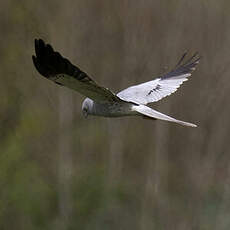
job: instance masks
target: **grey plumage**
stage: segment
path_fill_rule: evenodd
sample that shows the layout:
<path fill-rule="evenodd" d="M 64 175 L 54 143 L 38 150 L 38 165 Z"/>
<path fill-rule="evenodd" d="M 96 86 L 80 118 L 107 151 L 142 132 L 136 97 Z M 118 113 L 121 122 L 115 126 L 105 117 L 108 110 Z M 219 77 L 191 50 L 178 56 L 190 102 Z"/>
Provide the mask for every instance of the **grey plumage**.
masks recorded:
<path fill-rule="evenodd" d="M 39 39 L 40 40 L 35 39 L 35 52 L 36 56 L 32 55 L 33 62 L 38 72 L 46 78 L 61 86 L 65 86 L 79 92 L 87 97 L 83 102 L 82 109 L 84 116 L 91 115 L 109 117 L 132 116 L 138 116 L 147 117 L 151 119 L 159 119 L 177 123 L 187 126 L 196 127 L 196 125 L 175 119 L 154 110 L 145 105 L 149 103 L 155 102 L 175 92 L 183 82 L 187 80 L 191 73 L 199 62 L 200 58 L 197 53 L 185 62 L 186 52 L 182 57 L 174 69 L 162 76 L 150 81 L 133 86 L 123 90 L 116 95 L 108 89 L 100 86 L 85 73 L 75 66 L 67 59 L 61 56 L 58 52 L 54 51 L 50 44 L 45 44 L 43 40 Z"/>

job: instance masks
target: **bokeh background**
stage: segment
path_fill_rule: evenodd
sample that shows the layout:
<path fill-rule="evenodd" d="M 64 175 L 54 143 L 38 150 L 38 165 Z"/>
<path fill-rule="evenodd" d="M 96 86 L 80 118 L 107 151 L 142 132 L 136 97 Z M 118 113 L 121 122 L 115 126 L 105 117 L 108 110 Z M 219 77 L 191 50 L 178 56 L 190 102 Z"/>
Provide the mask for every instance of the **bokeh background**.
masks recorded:
<path fill-rule="evenodd" d="M 229 114 L 230 66 L 230 3 L 226 0 L 141 0 L 124 1 L 98 0 L 37 1 L 33 0 L 2 0 L 0 4 L 0 169 L 0 229 L 36 230 L 111 229 L 131 229 L 135 230 L 158 229 L 184 229 L 221 230 L 230 229 L 230 150 L 229 146 L 230 124 Z M 50 43 L 60 52 L 85 71 L 99 83 L 117 92 L 131 85 L 147 81 L 168 71 L 175 65 L 184 51 L 199 52 L 203 57 L 197 69 L 189 80 L 175 94 L 152 105 L 155 109 L 180 119 L 199 124 L 196 129 L 160 121 L 152 121 L 131 117 L 111 119 L 91 117 L 86 120 L 81 113 L 81 103 L 84 97 L 66 88 L 57 86 L 39 75 L 33 66 L 31 57 L 34 52 L 34 38 L 41 38 Z"/>

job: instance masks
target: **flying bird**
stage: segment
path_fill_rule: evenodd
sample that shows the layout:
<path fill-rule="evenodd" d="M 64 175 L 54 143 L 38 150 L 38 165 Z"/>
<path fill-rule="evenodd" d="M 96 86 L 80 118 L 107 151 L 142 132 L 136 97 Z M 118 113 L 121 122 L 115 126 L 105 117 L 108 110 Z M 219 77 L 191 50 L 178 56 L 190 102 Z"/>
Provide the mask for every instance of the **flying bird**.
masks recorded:
<path fill-rule="evenodd" d="M 116 94 L 107 88 L 100 86 L 90 77 L 86 73 L 82 71 L 59 53 L 54 50 L 50 44 L 46 44 L 42 39 L 35 39 L 35 53 L 32 57 L 34 65 L 38 72 L 43 76 L 61 86 L 65 86 L 78 92 L 87 97 L 82 104 L 82 111 L 84 116 L 93 115 L 97 116 L 110 117 L 133 116 L 138 116 L 155 120 L 158 119 L 177 123 L 185 126 L 196 127 L 196 125 L 188 122 L 181 121 L 159 112 L 147 106 L 148 103 L 156 102 L 167 96 L 168 96 L 175 92 L 183 82 L 187 80 L 191 73 L 199 62 L 200 58 L 197 52 L 193 56 L 186 60 L 185 59 L 187 52 L 182 56 L 176 67 L 169 72 L 153 80 L 129 87 Z"/>

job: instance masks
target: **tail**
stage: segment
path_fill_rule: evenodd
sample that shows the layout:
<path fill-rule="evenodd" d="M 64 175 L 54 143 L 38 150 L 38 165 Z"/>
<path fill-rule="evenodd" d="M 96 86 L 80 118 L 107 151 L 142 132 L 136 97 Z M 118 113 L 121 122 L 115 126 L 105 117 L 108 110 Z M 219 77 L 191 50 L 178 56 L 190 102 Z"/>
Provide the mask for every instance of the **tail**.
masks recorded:
<path fill-rule="evenodd" d="M 133 106 L 133 110 L 134 110 L 145 117 L 146 118 L 158 119 L 163 120 L 180 124 L 184 126 L 195 127 L 197 127 L 197 125 L 187 122 L 181 121 L 161 113 L 148 107 L 144 105 L 140 105 L 136 106 Z"/>

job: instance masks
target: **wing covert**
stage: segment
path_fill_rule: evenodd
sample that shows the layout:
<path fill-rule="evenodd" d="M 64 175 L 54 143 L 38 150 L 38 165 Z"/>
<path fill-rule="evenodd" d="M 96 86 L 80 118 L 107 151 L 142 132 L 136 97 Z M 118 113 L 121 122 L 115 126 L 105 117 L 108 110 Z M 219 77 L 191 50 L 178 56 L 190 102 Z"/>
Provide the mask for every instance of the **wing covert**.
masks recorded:
<path fill-rule="evenodd" d="M 197 52 L 190 58 L 186 61 L 184 60 L 187 53 L 185 53 L 181 58 L 175 68 L 171 71 L 167 73 L 162 76 L 150 81 L 127 88 L 117 94 L 117 96 L 124 100 L 129 101 L 140 104 L 146 104 L 158 101 L 165 97 L 170 95 L 176 91 L 184 81 L 187 81 L 189 76 L 191 76 L 192 71 L 194 71 L 196 66 L 199 63 L 200 57 Z"/>

